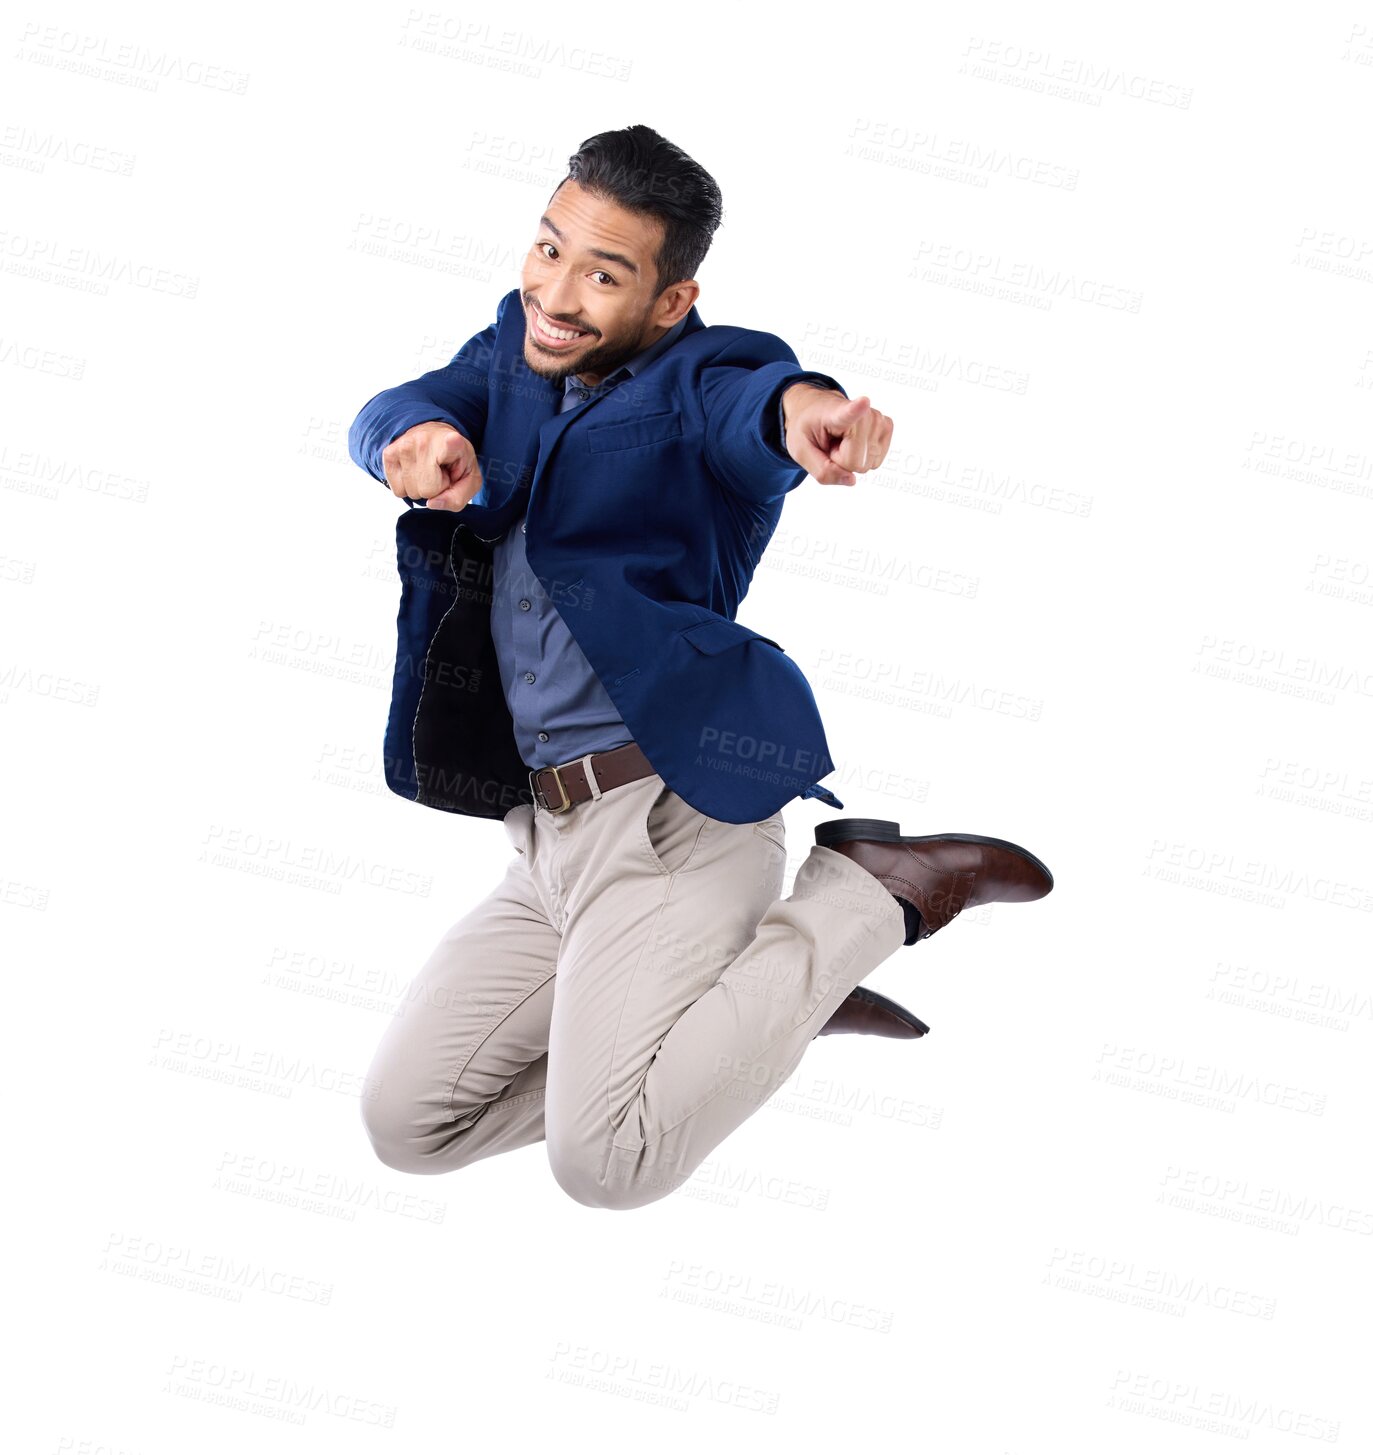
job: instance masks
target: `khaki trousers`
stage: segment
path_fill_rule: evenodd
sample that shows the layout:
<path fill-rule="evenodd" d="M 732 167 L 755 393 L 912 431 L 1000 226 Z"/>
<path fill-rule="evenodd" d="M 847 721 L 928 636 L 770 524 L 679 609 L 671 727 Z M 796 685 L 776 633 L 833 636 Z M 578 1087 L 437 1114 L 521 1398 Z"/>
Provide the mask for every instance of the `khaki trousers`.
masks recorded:
<path fill-rule="evenodd" d="M 573 1199 L 590 1206 L 629 1209 L 661 1199 L 685 1182 L 714 1148 L 787 1081 L 814 1037 L 856 984 L 904 943 L 901 905 L 872 875 L 835 850 L 812 845 L 787 898 L 780 898 L 786 865 L 782 817 L 734 825 L 697 812 L 652 773 L 561 813 L 519 804 L 502 821 L 515 852 L 500 883 L 447 931 L 421 970 L 375 1053 L 361 1115 L 378 1158 L 395 1169 L 436 1175 L 543 1139 L 554 1178 Z"/>

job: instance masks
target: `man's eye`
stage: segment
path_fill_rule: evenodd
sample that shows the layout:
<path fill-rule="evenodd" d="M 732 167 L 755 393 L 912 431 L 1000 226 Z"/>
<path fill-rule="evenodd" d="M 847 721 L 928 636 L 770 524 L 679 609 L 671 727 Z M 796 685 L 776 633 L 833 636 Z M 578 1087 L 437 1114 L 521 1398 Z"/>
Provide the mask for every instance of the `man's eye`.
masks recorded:
<path fill-rule="evenodd" d="M 608 283 L 613 283 L 614 280 L 607 273 L 598 270 L 594 275 L 606 279 Z"/>
<path fill-rule="evenodd" d="M 540 249 L 547 248 L 552 249 L 556 252 L 555 246 L 549 242 L 543 242 L 535 245 Z M 544 253 L 545 258 L 549 257 L 549 253 Z"/>

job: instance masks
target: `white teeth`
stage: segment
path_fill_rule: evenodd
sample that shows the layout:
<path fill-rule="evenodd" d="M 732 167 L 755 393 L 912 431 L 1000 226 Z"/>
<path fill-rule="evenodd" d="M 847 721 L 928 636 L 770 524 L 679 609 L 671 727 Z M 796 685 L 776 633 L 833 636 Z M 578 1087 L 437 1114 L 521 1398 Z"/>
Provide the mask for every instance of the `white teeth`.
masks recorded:
<path fill-rule="evenodd" d="M 550 324 L 542 314 L 536 310 L 536 315 L 540 330 L 549 336 L 558 340 L 569 341 L 583 336 L 583 332 L 560 329 Z"/>

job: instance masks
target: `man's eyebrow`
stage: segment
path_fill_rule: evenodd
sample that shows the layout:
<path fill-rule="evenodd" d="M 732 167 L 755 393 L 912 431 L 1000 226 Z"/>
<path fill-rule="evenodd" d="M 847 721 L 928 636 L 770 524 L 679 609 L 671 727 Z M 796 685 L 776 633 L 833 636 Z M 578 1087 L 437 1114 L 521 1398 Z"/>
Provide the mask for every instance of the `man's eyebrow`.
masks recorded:
<path fill-rule="evenodd" d="M 636 277 L 640 276 L 640 270 L 633 260 L 621 254 L 605 250 L 592 248 L 588 250 L 592 257 L 620 264 L 633 273 Z M 561 242 L 566 242 L 564 236 L 545 214 L 540 220 L 540 226 L 545 228 L 549 231 Z"/>

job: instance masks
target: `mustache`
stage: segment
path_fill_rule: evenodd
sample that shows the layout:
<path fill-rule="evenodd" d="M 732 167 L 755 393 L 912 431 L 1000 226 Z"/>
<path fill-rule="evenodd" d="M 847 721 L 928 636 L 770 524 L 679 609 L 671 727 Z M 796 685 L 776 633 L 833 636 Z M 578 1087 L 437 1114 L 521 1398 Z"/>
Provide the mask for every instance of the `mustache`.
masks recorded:
<path fill-rule="evenodd" d="M 537 309 L 550 323 L 594 335 L 597 331 L 572 320 L 565 320 L 550 314 L 532 299 L 527 300 L 528 306 Z"/>

